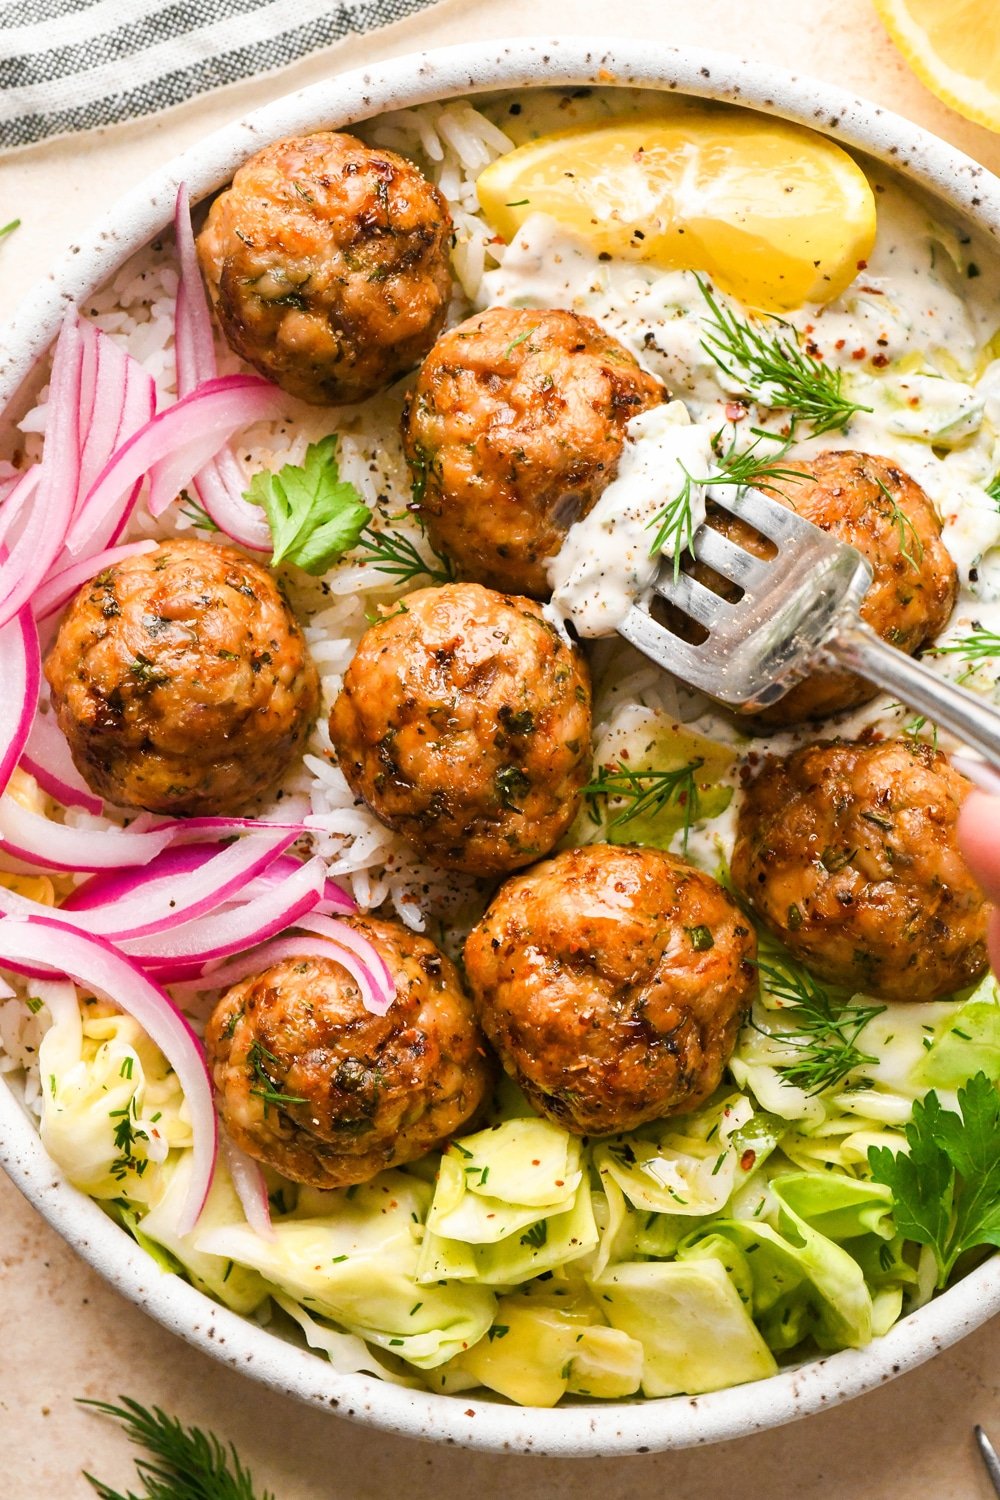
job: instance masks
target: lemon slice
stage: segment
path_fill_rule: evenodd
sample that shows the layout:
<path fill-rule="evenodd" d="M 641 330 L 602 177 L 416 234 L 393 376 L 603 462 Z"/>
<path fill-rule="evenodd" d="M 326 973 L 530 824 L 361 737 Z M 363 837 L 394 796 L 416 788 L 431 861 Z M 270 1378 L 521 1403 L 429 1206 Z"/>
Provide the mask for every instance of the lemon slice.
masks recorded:
<path fill-rule="evenodd" d="M 598 252 L 648 261 L 665 268 L 702 270 L 749 307 L 778 312 L 833 299 L 851 283 L 874 244 L 876 217 L 874 194 L 862 170 L 841 147 L 802 127 L 749 114 L 680 109 L 658 118 L 620 120 L 551 134 L 525 144 L 495 161 L 477 178 L 479 200 L 490 225 L 509 242 L 530 214 L 543 212 L 588 241 Z"/>
<path fill-rule="evenodd" d="M 876 8 L 890 35 L 918 77 L 941 100 L 966 117 L 993 130 L 1000 131 L 1000 7 L 995 0 L 876 0 Z"/>

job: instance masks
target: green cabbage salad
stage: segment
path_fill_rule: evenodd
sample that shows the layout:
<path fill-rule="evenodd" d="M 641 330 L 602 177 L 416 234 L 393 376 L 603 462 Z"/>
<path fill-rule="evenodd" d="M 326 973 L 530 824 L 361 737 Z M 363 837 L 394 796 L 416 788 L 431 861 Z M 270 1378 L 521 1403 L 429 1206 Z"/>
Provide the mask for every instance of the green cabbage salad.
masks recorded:
<path fill-rule="evenodd" d="M 760 954 L 761 993 L 741 1034 L 725 1083 L 701 1109 L 613 1137 L 582 1140 L 534 1114 L 509 1079 L 500 1083 L 487 1124 L 403 1170 L 388 1170 L 366 1185 L 327 1192 L 269 1177 L 274 1237 L 266 1240 L 248 1226 L 221 1154 L 214 1186 L 196 1230 L 183 1236 L 175 1229 L 190 1162 L 191 1132 L 177 1080 L 135 1022 L 99 1001 L 56 1007 L 40 1048 L 43 1143 L 74 1183 L 103 1204 L 157 1261 L 232 1309 L 300 1334 L 340 1372 L 367 1371 L 394 1382 L 450 1393 L 482 1387 L 525 1405 L 552 1406 L 563 1397 L 613 1398 L 701 1393 L 768 1376 L 817 1352 L 863 1347 L 1000 1239 L 1000 1181 L 995 1181 L 1000 1104 L 1000 994 L 992 976 L 970 992 L 936 1003 L 882 1005 L 825 990 L 765 939 Z"/>

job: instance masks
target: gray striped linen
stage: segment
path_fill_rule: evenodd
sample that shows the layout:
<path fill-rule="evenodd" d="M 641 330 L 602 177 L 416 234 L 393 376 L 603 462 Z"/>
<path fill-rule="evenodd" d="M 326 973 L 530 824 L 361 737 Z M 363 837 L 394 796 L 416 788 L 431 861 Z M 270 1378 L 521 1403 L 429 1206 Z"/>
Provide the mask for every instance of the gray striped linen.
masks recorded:
<path fill-rule="evenodd" d="M 0 0 L 0 150 L 27 146 L 56 135 L 79 132 L 153 114 L 211 90 L 281 68 L 352 33 L 363 33 L 397 21 L 431 4 L 434 0 Z"/>

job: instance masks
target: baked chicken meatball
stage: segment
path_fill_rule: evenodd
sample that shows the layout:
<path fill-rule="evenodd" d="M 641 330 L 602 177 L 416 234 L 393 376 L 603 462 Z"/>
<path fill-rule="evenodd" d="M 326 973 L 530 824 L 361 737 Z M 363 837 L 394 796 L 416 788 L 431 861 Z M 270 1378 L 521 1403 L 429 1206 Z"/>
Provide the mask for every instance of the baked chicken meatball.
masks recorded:
<path fill-rule="evenodd" d="M 478 874 L 502 873 L 527 864 L 549 852 L 573 821 L 589 771 L 591 715 L 589 674 L 580 653 L 545 619 L 540 606 L 528 599 L 495 593 L 474 583 L 423 589 L 406 596 L 405 607 L 371 627 L 362 638 L 330 715 L 330 733 L 340 766 L 355 795 L 434 864 Z"/>
<path fill-rule="evenodd" d="M 254 154 L 214 202 L 198 242 L 199 259 L 224 332 L 234 351 L 292 395 L 317 404 L 336 405 L 360 401 L 383 388 L 420 361 L 443 324 L 451 290 L 449 247 L 452 224 L 444 198 L 413 164 L 393 152 L 368 146 L 348 134 L 320 132 L 279 141 Z"/>
<path fill-rule="evenodd" d="M 357 984 L 333 957 L 289 958 L 230 989 L 219 1001 L 205 1031 L 220 1117 L 228 1135 L 240 1149 L 293 1181 L 326 1189 L 368 1181 L 381 1170 L 406 1163 L 441 1145 L 475 1113 L 493 1081 L 493 1069 L 471 1005 L 453 964 L 428 940 L 393 923 L 366 917 L 344 920 L 378 949 L 396 982 L 396 996 L 384 1017 L 365 1010 Z"/>
<path fill-rule="evenodd" d="M 985 971 L 987 914 L 983 895 L 962 861 L 955 833 L 959 810 L 972 785 L 931 747 L 894 740 L 876 743 L 826 742 L 806 746 L 783 758 L 769 756 L 742 800 L 731 870 L 735 886 L 774 935 L 820 979 L 890 1001 L 934 1000 L 973 982 Z"/>
<path fill-rule="evenodd" d="M 803 463 L 783 462 L 782 467 L 801 471 L 802 480 L 784 480 L 774 498 L 781 499 L 805 519 L 858 550 L 872 566 L 873 582 L 861 606 L 861 617 L 887 642 L 911 655 L 945 628 L 959 592 L 956 565 L 941 541 L 941 522 L 924 490 L 891 460 L 857 451 L 823 451 Z M 814 671 L 776 704 L 755 717 L 763 728 L 825 718 L 871 700 L 879 689 L 849 671 Z M 756 556 L 772 556 L 757 532 L 719 508 L 710 524 Z M 692 571 L 706 583 L 718 582 L 718 574 L 709 579 L 697 565 Z"/>
<path fill-rule="evenodd" d="M 662 385 L 641 369 L 631 354 L 591 318 L 560 310 L 543 311 L 495 307 L 442 334 L 423 364 L 403 418 L 404 447 L 414 481 L 414 493 L 434 544 L 452 558 L 463 576 L 494 587 L 545 599 L 550 595 L 545 562 L 558 551 L 571 525 L 586 515 L 617 471 L 629 419 L 666 399 Z"/>
<path fill-rule="evenodd" d="M 177 815 L 233 813 L 277 783 L 306 739 L 319 707 L 318 677 L 300 628 L 270 573 L 232 548 L 196 540 L 172 540 L 106 568 L 80 590 L 66 612 L 45 666 L 54 708 L 78 770 L 95 793 L 121 806 Z"/>
<path fill-rule="evenodd" d="M 465 945 L 466 972 L 481 1023 L 504 1066 L 539 1112 L 577 1134 L 604 1134 L 630 1130 L 642 1123 L 696 1108 L 717 1087 L 756 987 L 756 944 L 751 925 L 720 885 L 682 860 L 656 849 L 595 844 L 570 850 L 505 883 Z"/>

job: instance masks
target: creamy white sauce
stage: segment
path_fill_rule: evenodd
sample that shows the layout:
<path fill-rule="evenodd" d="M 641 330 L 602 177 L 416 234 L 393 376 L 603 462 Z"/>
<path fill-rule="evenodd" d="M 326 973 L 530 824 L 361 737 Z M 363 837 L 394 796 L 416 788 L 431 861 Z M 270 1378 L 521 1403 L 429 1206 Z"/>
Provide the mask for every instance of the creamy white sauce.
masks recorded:
<path fill-rule="evenodd" d="M 681 492 L 688 475 L 695 479 L 715 471 L 710 423 L 693 424 L 684 404 L 674 400 L 631 418 L 618 472 L 588 515 L 572 527 L 562 548 L 549 564 L 553 611 L 563 620 L 571 620 L 580 636 L 593 637 L 610 634 L 622 622 L 635 601 L 649 591 L 663 557 L 684 549 L 686 533 L 669 538 L 661 553 L 652 554 L 660 511 Z M 691 484 L 691 529 L 695 531 L 705 518 L 704 488 Z"/>
<path fill-rule="evenodd" d="M 978 627 L 1000 633 L 1000 506 L 985 490 L 1000 470 L 1000 356 L 1000 276 L 995 258 L 935 221 L 925 205 L 892 180 L 876 182 L 879 235 L 870 261 L 843 295 L 825 308 L 807 307 L 787 316 L 805 348 L 843 372 L 844 392 L 871 411 L 855 413 L 845 430 L 795 442 L 788 459 L 831 448 L 864 450 L 894 460 L 922 486 L 942 517 L 944 542 L 956 562 L 962 589 L 941 645 Z M 787 417 L 746 400 L 747 384 L 722 372 L 703 346 L 709 312 L 694 275 L 615 258 L 602 260 L 588 245 L 541 214 L 530 217 L 483 284 L 482 305 L 567 308 L 592 316 L 618 337 L 678 401 L 630 422 L 619 473 L 589 516 L 575 526 L 551 568 L 554 614 L 587 637 L 610 634 L 651 585 L 657 561 L 648 557 L 651 518 L 677 493 L 684 474 L 707 475 L 714 471 L 713 434 L 743 450 L 753 442 L 752 426 L 781 433 Z M 821 734 L 853 737 L 871 727 L 891 736 L 914 726 L 913 712 L 883 697 L 821 726 L 804 725 L 770 736 L 757 747 L 783 753 Z M 958 655 L 926 656 L 927 665 L 1000 703 L 1000 659 L 972 668 Z M 696 698 L 683 716 L 692 727 L 718 741 L 753 748 L 735 720 Z M 714 870 L 729 843 L 737 798 L 727 813 L 692 834 L 690 852 L 695 861 Z M 695 493 L 695 523 L 704 513 L 704 492 Z M 652 689 L 648 701 L 663 701 L 671 693 Z M 720 301 L 744 316 L 739 305 L 715 292 Z"/>

